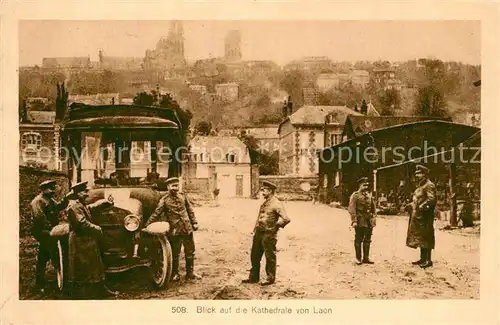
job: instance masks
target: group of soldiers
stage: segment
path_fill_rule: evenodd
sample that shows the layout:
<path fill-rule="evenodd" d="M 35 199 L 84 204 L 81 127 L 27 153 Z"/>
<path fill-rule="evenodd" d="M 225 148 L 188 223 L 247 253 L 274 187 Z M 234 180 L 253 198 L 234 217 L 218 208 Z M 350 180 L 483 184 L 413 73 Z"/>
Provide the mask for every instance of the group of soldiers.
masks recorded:
<path fill-rule="evenodd" d="M 93 296 L 97 295 L 112 296 L 118 294 L 105 287 L 105 271 L 99 248 L 98 239 L 103 230 L 92 222 L 92 211 L 104 205 L 110 206 L 114 204 L 112 197 L 86 206 L 88 195 L 87 181 L 75 184 L 60 203 L 53 198 L 56 188 L 56 181 L 47 181 L 40 184 L 41 192 L 31 203 L 33 214 L 33 234 L 39 243 L 39 247 L 36 268 L 36 291 L 43 291 L 46 263 L 52 259 L 57 266 L 58 261 L 54 258 L 55 244 L 50 235 L 51 229 L 59 223 L 59 212 L 66 209 L 69 226 L 69 267 L 68 275 L 72 290 L 91 290 Z M 144 226 L 144 230 L 155 221 L 166 221 L 170 225 L 168 238 L 172 248 L 173 262 L 172 281 L 179 281 L 179 258 L 182 246 L 184 249 L 186 272 L 186 279 L 198 279 L 202 277 L 194 272 L 194 261 L 195 245 L 193 234 L 199 227 L 189 199 L 179 191 L 179 178 L 170 178 L 166 182 L 168 192 L 160 200 L 156 208 Z M 276 196 L 277 185 L 265 180 L 260 189 L 264 198 L 254 227 L 251 251 L 251 269 L 248 277 L 242 283 L 259 283 L 262 256 L 266 258 L 266 278 L 261 285 L 272 285 L 276 279 L 276 253 L 277 235 L 280 229 L 288 225 L 290 221 L 282 203 Z M 413 193 L 406 245 L 412 248 L 420 248 L 420 259 L 412 263 L 423 268 L 432 266 L 431 252 L 435 245 L 433 222 L 436 203 L 436 189 L 428 177 L 429 170 L 425 166 L 417 165 L 415 175 L 419 185 Z M 376 213 L 374 199 L 370 193 L 368 177 L 364 177 L 359 180 L 359 188 L 351 195 L 348 210 L 351 216 L 351 225 L 355 230 L 354 245 L 357 265 L 374 263 L 370 258 L 370 247 L 373 229 L 376 225 Z"/>
<path fill-rule="evenodd" d="M 56 241 L 50 234 L 51 230 L 59 224 L 60 212 L 64 210 L 69 226 L 68 249 L 68 292 L 73 298 L 115 296 L 119 293 L 110 290 L 105 284 L 105 269 L 99 247 L 99 238 L 102 233 L 101 227 L 92 222 L 92 215 L 97 209 L 115 204 L 112 196 L 86 206 L 88 195 L 87 181 L 75 184 L 61 202 L 57 202 L 54 197 L 57 184 L 53 179 L 40 184 L 41 192 L 31 201 L 32 215 L 32 234 L 39 243 L 36 270 L 35 291 L 43 294 L 45 287 L 45 270 L 49 259 L 56 268 L 58 264 Z M 187 197 L 179 191 L 179 179 L 174 177 L 166 180 L 167 192 L 160 200 L 156 208 L 145 224 L 143 230 L 147 231 L 149 225 L 158 221 L 164 221 L 169 223 L 168 239 L 172 248 L 172 281 L 179 281 L 179 258 L 182 246 L 184 250 L 187 280 L 194 280 L 202 278 L 194 270 L 194 261 L 195 245 L 193 234 L 199 227 L 191 204 Z M 251 256 L 252 267 L 248 278 L 243 283 L 259 283 L 260 262 L 264 254 L 266 257 L 266 267 L 267 279 L 261 283 L 268 286 L 276 281 L 276 247 L 278 230 L 286 226 L 290 221 L 285 212 L 283 205 L 275 196 L 276 185 L 265 180 L 261 188 L 265 200 L 260 209 L 254 232 Z"/>
<path fill-rule="evenodd" d="M 435 246 L 434 224 L 435 210 L 437 198 L 435 185 L 428 179 L 429 169 L 422 165 L 416 165 L 415 177 L 417 181 L 417 187 L 413 193 L 412 200 L 408 207 L 410 214 L 409 223 L 407 233 L 406 245 L 411 248 L 420 248 L 420 259 L 411 263 L 422 268 L 427 268 L 433 266 L 431 257 L 431 253 Z M 367 177 L 363 177 L 358 180 L 359 186 L 358 190 L 351 195 L 348 210 L 351 216 L 351 225 L 355 230 L 355 236 L 354 243 L 356 260 L 356 264 L 373 264 L 369 256 L 373 229 L 376 225 L 376 211 L 374 199 L 371 194 L 369 187 L 369 181 Z"/>

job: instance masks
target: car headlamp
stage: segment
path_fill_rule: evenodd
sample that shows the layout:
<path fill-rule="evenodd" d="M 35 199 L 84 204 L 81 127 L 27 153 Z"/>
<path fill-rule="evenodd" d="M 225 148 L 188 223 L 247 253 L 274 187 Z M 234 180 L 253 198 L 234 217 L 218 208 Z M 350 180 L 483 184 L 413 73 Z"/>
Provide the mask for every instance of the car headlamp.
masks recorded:
<path fill-rule="evenodd" d="M 138 230 L 141 222 L 141 221 L 139 217 L 131 214 L 124 218 L 124 226 L 127 230 L 132 232 Z"/>

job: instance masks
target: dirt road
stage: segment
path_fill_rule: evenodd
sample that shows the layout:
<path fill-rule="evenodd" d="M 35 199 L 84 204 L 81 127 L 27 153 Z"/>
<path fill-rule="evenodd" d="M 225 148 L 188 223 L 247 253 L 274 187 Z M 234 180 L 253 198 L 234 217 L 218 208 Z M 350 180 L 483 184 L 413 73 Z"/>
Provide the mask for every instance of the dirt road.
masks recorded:
<path fill-rule="evenodd" d="M 480 259 L 480 241 L 478 232 L 454 232 L 436 231 L 436 249 L 433 256 L 434 267 L 426 270 L 413 266 L 410 262 L 418 258 L 418 251 L 407 248 L 405 242 L 408 218 L 404 217 L 379 217 L 373 236 L 372 257 L 376 264 L 357 266 L 353 263 L 353 231 L 349 229 L 349 217 L 347 211 L 309 202 L 286 202 L 285 207 L 292 221 L 279 235 L 277 281 L 273 286 L 263 287 L 253 284 L 240 284 L 241 280 L 247 276 L 250 263 L 251 232 L 256 218 L 260 201 L 243 199 L 223 202 L 217 207 L 204 206 L 194 209 L 200 224 L 200 230 L 195 234 L 196 248 L 196 271 L 203 276 L 203 280 L 173 284 L 168 290 L 158 291 L 153 290 L 144 276 L 144 271 L 136 270 L 110 278 L 112 287 L 120 291 L 119 299 L 329 299 L 407 299 L 412 298 L 457 299 L 479 299 Z M 21 275 L 21 297 L 25 299 L 42 298 L 29 295 L 29 278 L 33 276 L 34 256 L 28 249 L 21 252 L 21 266 L 24 270 Z M 49 294 L 45 299 L 51 299 L 57 296 Z M 181 275 L 185 271 L 181 263 Z"/>

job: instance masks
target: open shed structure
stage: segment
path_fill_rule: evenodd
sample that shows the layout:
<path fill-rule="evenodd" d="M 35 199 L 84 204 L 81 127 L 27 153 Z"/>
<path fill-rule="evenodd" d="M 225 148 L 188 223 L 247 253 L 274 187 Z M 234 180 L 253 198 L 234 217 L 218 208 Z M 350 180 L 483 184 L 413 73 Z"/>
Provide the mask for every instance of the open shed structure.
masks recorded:
<path fill-rule="evenodd" d="M 431 171 L 430 177 L 437 184 L 448 184 L 450 180 L 450 166 L 459 162 L 463 166 L 468 166 L 472 164 L 472 152 L 469 153 L 469 162 L 466 158 L 460 158 L 458 151 L 452 150 L 461 144 L 465 143 L 479 132 L 479 128 L 440 120 L 428 120 L 394 126 L 375 130 L 350 139 L 338 145 L 320 151 L 319 173 L 320 181 L 319 199 L 324 203 L 339 202 L 343 205 L 348 204 L 350 194 L 357 189 L 357 179 L 363 176 L 367 176 L 372 180 L 373 190 L 377 193 L 389 193 L 394 190 L 409 194 L 414 189 L 413 176 L 415 165 L 408 162 L 417 162 L 428 166 Z"/>

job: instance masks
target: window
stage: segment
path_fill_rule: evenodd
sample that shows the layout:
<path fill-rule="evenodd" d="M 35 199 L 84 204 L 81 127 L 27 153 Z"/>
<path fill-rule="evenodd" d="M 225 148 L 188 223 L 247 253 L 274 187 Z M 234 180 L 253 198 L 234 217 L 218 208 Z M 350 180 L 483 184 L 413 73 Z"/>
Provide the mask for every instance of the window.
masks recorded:
<path fill-rule="evenodd" d="M 236 155 L 233 153 L 231 152 L 226 155 L 227 161 L 227 162 L 231 163 L 235 163 L 236 161 Z"/>
<path fill-rule="evenodd" d="M 27 132 L 22 135 L 21 144 L 21 146 L 22 150 L 33 151 L 37 151 L 41 150 L 41 141 L 42 139 L 41 134 L 33 132 Z"/>
<path fill-rule="evenodd" d="M 340 174 L 337 170 L 337 172 L 335 172 L 335 186 L 339 186 L 340 184 Z"/>
<path fill-rule="evenodd" d="M 338 144 L 341 143 L 341 139 L 342 139 L 341 135 L 337 134 L 330 134 L 330 145 L 333 146 Z"/>
<path fill-rule="evenodd" d="M 131 141 L 130 164 L 130 177 L 146 177 L 148 172 L 152 169 L 151 162 L 151 146 L 149 141 Z"/>

